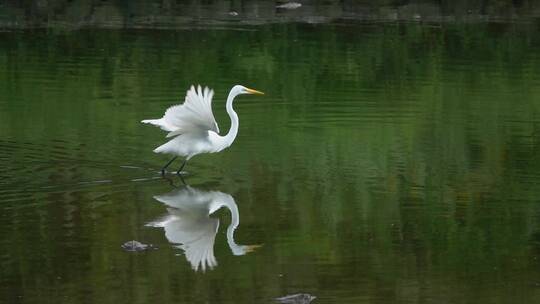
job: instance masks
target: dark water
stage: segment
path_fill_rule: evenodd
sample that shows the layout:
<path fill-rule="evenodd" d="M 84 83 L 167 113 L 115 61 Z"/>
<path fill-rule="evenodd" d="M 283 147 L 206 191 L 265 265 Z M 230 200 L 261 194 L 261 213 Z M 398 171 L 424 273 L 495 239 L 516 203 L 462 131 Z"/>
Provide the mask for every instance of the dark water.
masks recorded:
<path fill-rule="evenodd" d="M 0 33 L 0 303 L 266 303 L 289 294 L 308 293 L 318 297 L 313 303 L 534 303 L 540 300 L 540 26 L 533 22 L 454 24 L 337 22 L 328 24 L 277 24 L 204 29 L 148 30 L 22 30 Z M 138 121 L 160 116 L 165 108 L 180 101 L 192 83 L 207 84 L 216 90 L 214 110 L 222 130 L 229 129 L 223 101 L 233 84 L 242 84 L 266 92 L 265 97 L 240 96 L 234 104 L 240 117 L 240 134 L 231 148 L 219 154 L 194 157 L 188 165 L 187 189 L 172 175 L 174 187 L 157 172 L 169 158 L 151 152 L 164 141 L 164 133 Z M 145 252 L 125 252 L 120 246 L 131 239 L 159 247 Z M 227 205 L 207 216 L 216 197 Z M 202 247 L 204 254 L 188 255 Z"/>

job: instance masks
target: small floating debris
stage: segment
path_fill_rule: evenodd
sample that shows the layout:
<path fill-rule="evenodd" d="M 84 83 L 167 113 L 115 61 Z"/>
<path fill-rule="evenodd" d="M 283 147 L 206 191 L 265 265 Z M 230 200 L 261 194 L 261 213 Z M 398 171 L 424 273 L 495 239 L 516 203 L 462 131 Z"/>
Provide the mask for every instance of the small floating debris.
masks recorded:
<path fill-rule="evenodd" d="M 121 248 L 125 250 L 126 251 L 133 252 L 137 252 L 144 251 L 150 249 L 156 249 L 158 248 L 151 244 L 146 244 L 139 242 L 135 240 L 131 240 L 133 241 L 128 241 L 121 245 Z"/>
<path fill-rule="evenodd" d="M 302 4 L 297 2 L 289 2 L 287 3 L 286 3 L 276 6 L 276 8 L 285 9 L 296 9 L 302 6 Z"/>
<path fill-rule="evenodd" d="M 233 16 L 238 16 L 239 15 L 238 12 L 234 11 L 230 11 L 228 14 L 228 15 Z"/>
<path fill-rule="evenodd" d="M 312 302 L 316 297 L 309 294 L 304 293 L 300 293 L 298 294 L 288 295 L 283 297 L 275 298 L 275 301 L 279 303 L 286 304 L 308 304 Z"/>

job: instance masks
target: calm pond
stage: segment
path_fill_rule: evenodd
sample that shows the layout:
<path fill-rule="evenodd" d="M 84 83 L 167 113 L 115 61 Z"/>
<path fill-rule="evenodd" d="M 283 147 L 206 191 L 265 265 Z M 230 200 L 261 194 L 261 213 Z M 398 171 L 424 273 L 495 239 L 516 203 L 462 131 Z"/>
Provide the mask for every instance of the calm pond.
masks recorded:
<path fill-rule="evenodd" d="M 540 303 L 540 28 L 537 22 L 361 22 L 344 20 L 317 24 L 290 22 L 168 28 L 52 28 L 8 29 L 0 34 L 0 303 L 271 303 L 277 298 L 300 293 L 316 296 L 315 303 Z M 165 141 L 165 133 L 139 121 L 161 116 L 166 108 L 183 100 L 189 85 L 201 83 L 215 89 L 214 112 L 223 134 L 230 127 L 224 101 L 231 87 L 237 83 L 266 92 L 265 96 L 238 96 L 234 106 L 240 117 L 240 132 L 233 145 L 221 153 L 194 157 L 187 165 L 186 185 L 172 173 L 164 180 L 158 171 L 170 158 L 151 151 Z M 137 252 L 126 251 L 121 246 L 131 239 L 152 246 Z M 216 212 L 216 201 L 224 205 Z"/>

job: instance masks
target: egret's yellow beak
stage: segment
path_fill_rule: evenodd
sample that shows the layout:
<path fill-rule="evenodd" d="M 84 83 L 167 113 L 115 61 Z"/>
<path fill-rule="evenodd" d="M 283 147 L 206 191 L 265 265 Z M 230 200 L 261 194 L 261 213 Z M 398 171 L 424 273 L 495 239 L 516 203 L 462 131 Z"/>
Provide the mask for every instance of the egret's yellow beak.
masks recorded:
<path fill-rule="evenodd" d="M 264 93 L 260 91 L 255 90 L 247 88 L 246 87 L 246 91 L 250 94 L 253 94 L 264 95 Z"/>

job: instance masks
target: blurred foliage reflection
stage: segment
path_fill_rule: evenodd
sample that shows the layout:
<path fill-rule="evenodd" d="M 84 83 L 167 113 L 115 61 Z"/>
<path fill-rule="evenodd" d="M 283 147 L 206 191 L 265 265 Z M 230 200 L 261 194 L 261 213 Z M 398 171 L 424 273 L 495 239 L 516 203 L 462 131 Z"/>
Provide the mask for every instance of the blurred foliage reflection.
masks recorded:
<path fill-rule="evenodd" d="M 11 303 L 53 302 L 58 303 L 151 303 L 254 303 L 297 292 L 310 292 L 322 303 L 480 302 L 484 303 L 517 302 L 532 303 L 540 300 L 540 231 L 539 227 L 540 165 L 540 37 L 536 22 L 501 22 L 425 24 L 417 23 L 351 23 L 319 24 L 270 24 L 203 29 L 163 30 L 138 29 L 122 30 L 88 29 L 73 31 L 35 30 L 0 33 L 0 253 L 0 297 Z M 191 83 L 207 84 L 216 90 L 215 113 L 223 131 L 229 128 L 223 101 L 232 84 L 240 83 L 267 92 L 266 98 L 236 101 L 240 122 L 239 140 L 225 153 L 193 158 L 188 184 L 232 194 L 242 215 L 242 227 L 235 236 L 240 244 L 266 244 L 251 255 L 232 256 L 222 233 L 216 236 L 215 250 L 221 264 L 205 274 L 195 273 L 158 230 L 143 227 L 166 210 L 151 197 L 172 190 L 156 173 L 166 159 L 150 152 L 165 139 L 160 131 L 140 124 L 141 119 L 160 116 L 166 107 L 179 101 Z M 161 249 L 143 254 L 127 254 L 119 246 L 130 238 L 158 245 Z M 227 213 L 219 213 L 226 225 L 230 219 Z"/>

